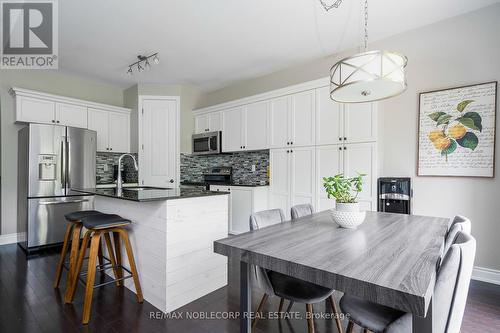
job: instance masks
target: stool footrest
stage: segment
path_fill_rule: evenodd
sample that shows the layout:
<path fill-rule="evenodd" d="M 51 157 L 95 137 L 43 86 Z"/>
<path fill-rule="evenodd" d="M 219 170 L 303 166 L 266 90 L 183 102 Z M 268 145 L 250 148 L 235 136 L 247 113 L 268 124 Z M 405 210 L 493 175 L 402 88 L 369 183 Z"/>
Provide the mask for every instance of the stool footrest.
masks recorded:
<path fill-rule="evenodd" d="M 93 289 L 110 284 L 115 283 L 118 281 L 122 281 L 124 280 L 132 277 L 132 272 L 127 268 L 121 265 L 113 266 L 109 263 L 102 265 L 105 267 L 101 267 L 101 265 L 96 266 L 99 268 L 95 271 L 98 272 L 102 272 L 109 269 L 114 268 L 120 268 L 126 271 L 129 275 L 121 277 L 122 278 L 111 278 L 111 280 L 103 283 L 93 285 Z M 87 272 L 82 272 L 78 278 L 79 282 L 83 284 L 84 285 L 86 285 L 86 280 L 82 278 L 87 275 Z"/>

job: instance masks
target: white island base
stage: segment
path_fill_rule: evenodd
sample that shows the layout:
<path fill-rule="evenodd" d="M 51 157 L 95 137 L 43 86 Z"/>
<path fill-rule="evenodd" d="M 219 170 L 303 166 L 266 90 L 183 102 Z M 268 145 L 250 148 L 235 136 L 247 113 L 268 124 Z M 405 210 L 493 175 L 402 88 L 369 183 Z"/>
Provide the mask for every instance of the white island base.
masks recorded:
<path fill-rule="evenodd" d="M 145 300 L 164 312 L 170 312 L 217 289 L 227 285 L 227 258 L 213 253 L 213 241 L 228 237 L 228 195 L 219 195 L 140 202 L 95 195 L 95 209 L 105 213 L 117 214 L 134 222 L 128 228 L 143 294 Z M 127 279 L 124 286 L 135 292 L 132 279 Z M 127 268 L 128 262 L 125 256 L 122 261 Z M 122 248 L 122 254 L 126 253 Z"/>

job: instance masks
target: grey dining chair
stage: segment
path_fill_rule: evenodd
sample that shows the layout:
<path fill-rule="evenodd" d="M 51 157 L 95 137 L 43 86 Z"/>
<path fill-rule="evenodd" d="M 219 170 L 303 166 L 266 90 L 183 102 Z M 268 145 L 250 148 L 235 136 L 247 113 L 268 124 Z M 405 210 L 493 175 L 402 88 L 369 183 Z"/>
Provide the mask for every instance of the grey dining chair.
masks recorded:
<path fill-rule="evenodd" d="M 438 271 L 433 297 L 434 301 L 434 327 L 436 332 L 449 333 L 459 333 L 463 317 L 474 262 L 476 247 L 476 240 L 469 234 L 459 230 L 450 249 L 445 256 Z M 370 331 L 376 333 L 412 333 L 412 315 L 401 311 L 367 301 L 351 295 L 344 295 L 339 303 L 343 312 L 350 315 L 347 333 L 352 333 L 354 323 L 364 328 L 365 332 Z"/>
<path fill-rule="evenodd" d="M 258 306 L 256 313 L 260 313 L 267 300 L 270 295 L 281 297 L 278 312 L 281 313 L 285 299 L 294 302 L 306 304 L 308 328 L 308 333 L 314 333 L 313 309 L 312 304 L 320 302 L 329 299 L 335 318 L 338 331 L 342 333 L 343 331 L 333 294 L 334 290 L 283 274 L 265 269 L 258 266 L 252 265 L 252 283 L 256 285 L 265 292 Z M 283 222 L 285 219 L 282 209 L 273 209 L 255 213 L 250 216 L 250 230 L 254 231 L 266 226 Z M 253 319 L 252 328 L 257 324 L 258 315 Z"/>
<path fill-rule="evenodd" d="M 468 234 L 471 234 L 471 221 L 467 218 L 458 214 L 454 218 L 445 239 L 444 254 L 446 254 L 449 249 L 454 242 L 456 238 L 458 233 L 461 231 Z"/>
<path fill-rule="evenodd" d="M 310 204 L 298 204 L 300 205 L 296 205 L 291 208 L 291 218 L 293 219 L 297 219 L 301 217 L 313 214 L 314 212 L 313 206 Z"/>

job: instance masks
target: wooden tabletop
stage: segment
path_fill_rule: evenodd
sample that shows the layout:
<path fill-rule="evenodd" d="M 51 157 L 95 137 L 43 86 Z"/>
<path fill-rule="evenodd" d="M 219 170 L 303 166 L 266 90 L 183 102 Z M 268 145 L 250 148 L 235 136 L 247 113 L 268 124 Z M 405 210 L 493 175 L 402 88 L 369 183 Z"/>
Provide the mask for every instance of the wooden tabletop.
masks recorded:
<path fill-rule="evenodd" d="M 252 232 L 230 237 L 214 242 L 214 251 L 226 256 L 328 287 L 378 303 L 408 312 L 420 317 L 425 316 L 434 288 L 436 272 L 443 250 L 444 239 L 450 220 L 446 218 L 372 212 L 367 212 L 365 222 L 355 230 L 341 228 L 333 222 L 330 212 L 324 211 L 293 221 L 288 221 Z"/>

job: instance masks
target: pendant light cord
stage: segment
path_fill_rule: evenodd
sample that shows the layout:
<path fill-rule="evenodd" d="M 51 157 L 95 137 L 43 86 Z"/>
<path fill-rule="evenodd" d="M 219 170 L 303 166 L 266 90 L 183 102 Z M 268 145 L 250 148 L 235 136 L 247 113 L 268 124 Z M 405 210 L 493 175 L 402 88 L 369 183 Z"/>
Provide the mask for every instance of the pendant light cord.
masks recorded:
<path fill-rule="evenodd" d="M 365 53 L 367 51 L 368 37 L 368 0 L 365 0 L 364 9 L 364 49 Z"/>

